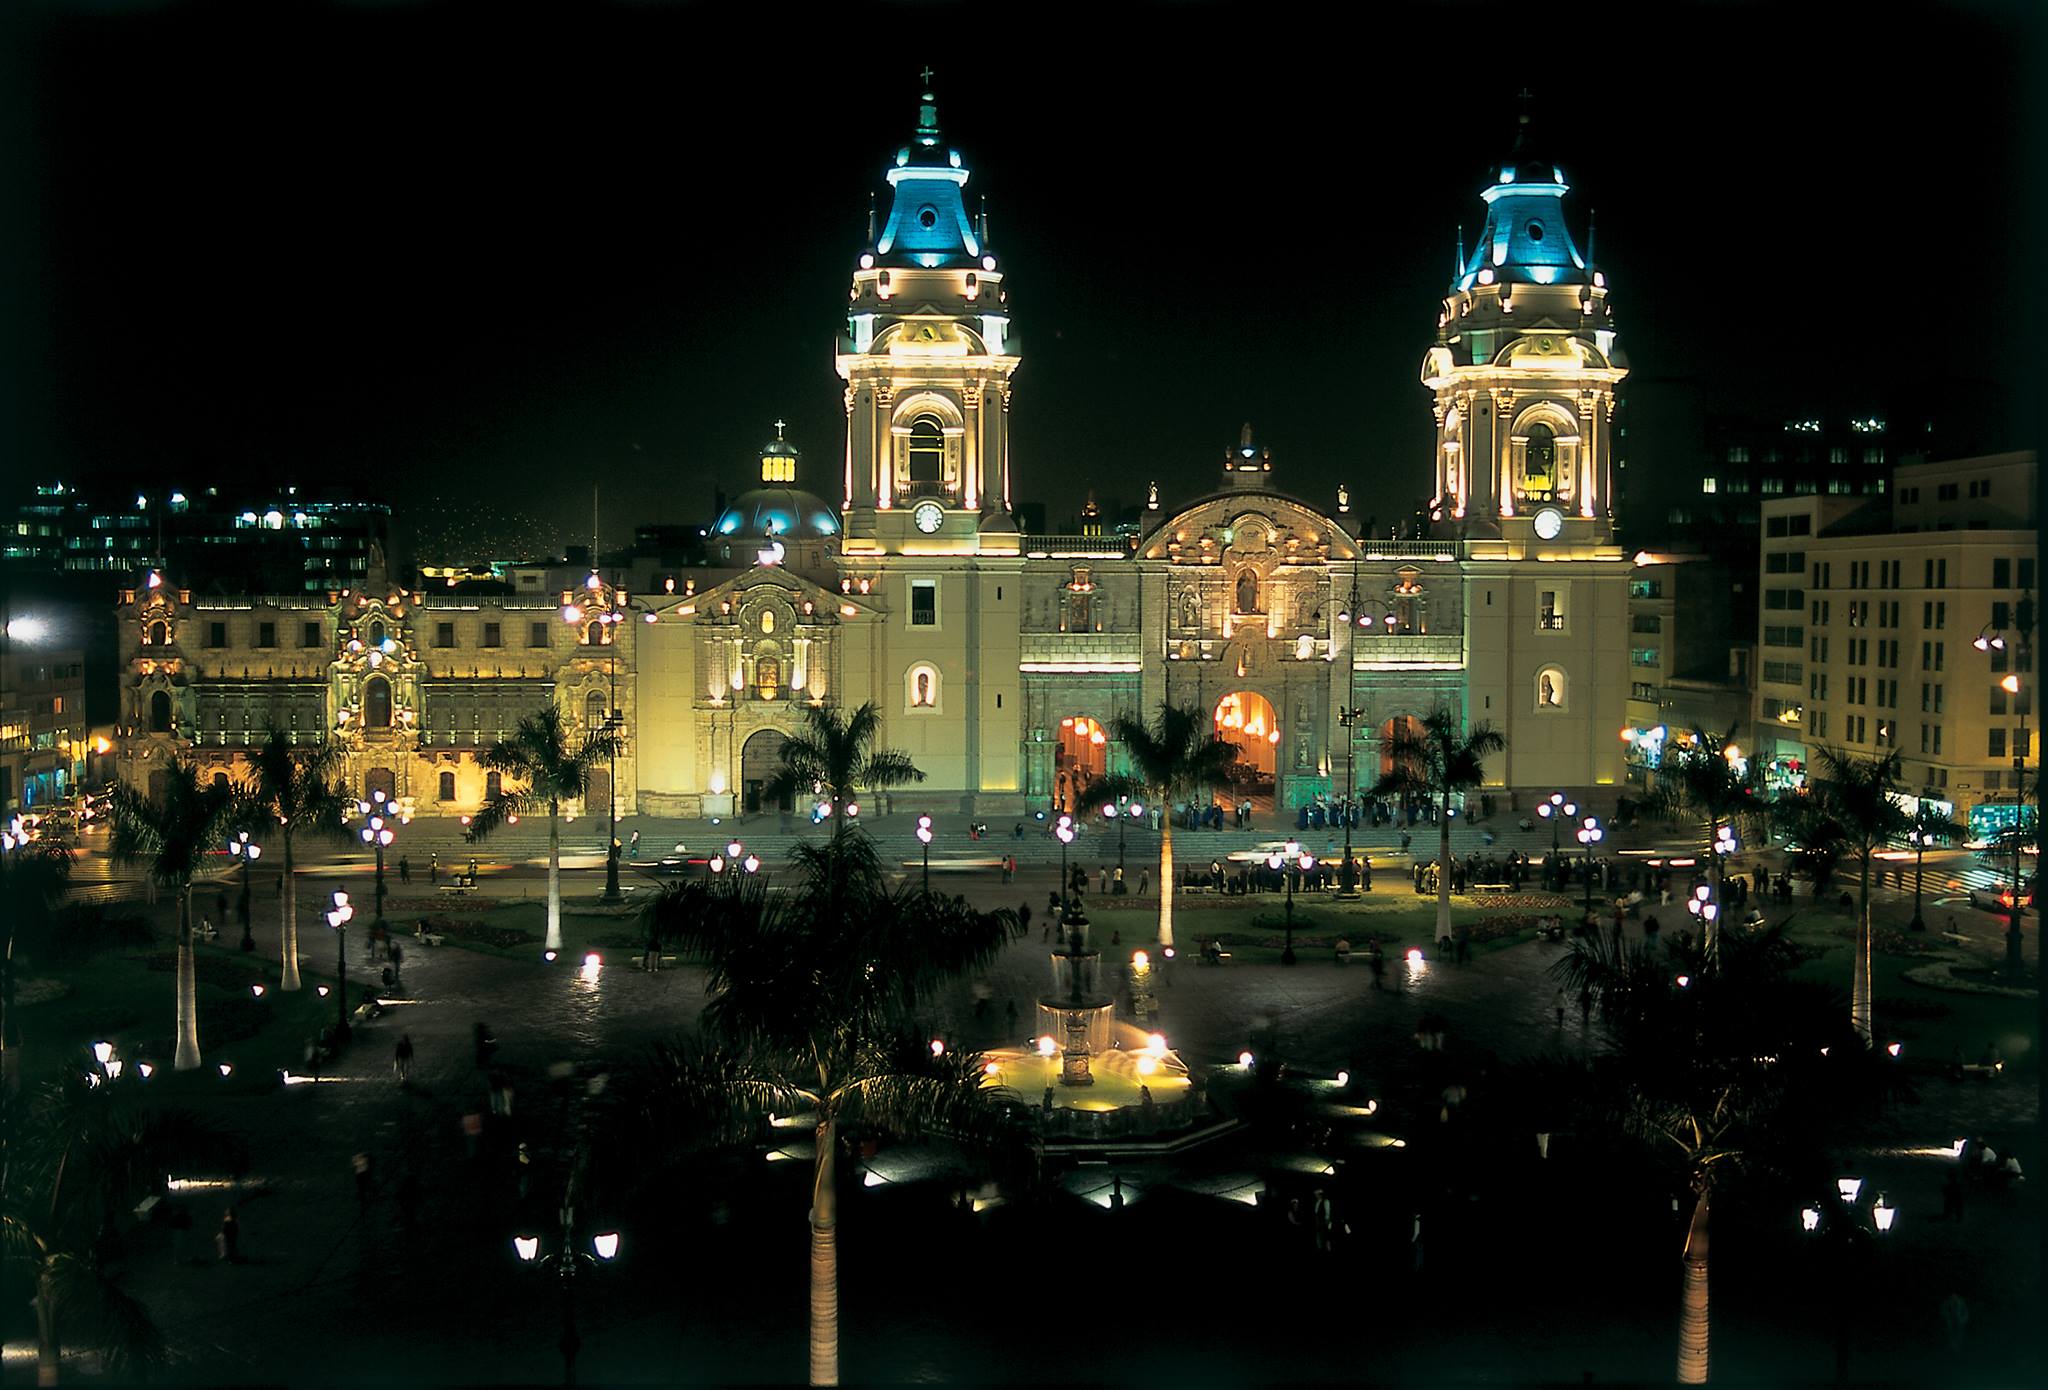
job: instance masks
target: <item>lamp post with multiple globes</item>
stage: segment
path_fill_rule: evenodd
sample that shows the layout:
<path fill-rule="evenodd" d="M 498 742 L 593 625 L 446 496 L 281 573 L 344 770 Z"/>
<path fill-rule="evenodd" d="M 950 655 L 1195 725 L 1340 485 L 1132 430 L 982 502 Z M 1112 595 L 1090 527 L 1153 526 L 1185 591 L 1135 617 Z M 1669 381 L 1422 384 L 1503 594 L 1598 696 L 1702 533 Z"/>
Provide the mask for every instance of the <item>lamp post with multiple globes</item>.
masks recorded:
<path fill-rule="evenodd" d="M 395 841 L 395 824 L 409 824 L 411 817 L 409 812 L 388 797 L 382 788 L 371 791 L 370 799 L 357 801 L 357 812 L 366 821 L 358 832 L 361 841 L 372 848 L 375 854 L 374 927 L 381 930 L 384 926 L 384 904 L 386 896 L 385 871 L 385 850 Z"/>
<path fill-rule="evenodd" d="M 1120 883 L 1125 866 L 1125 850 L 1126 846 L 1125 823 L 1127 819 L 1136 819 L 1144 814 L 1143 804 L 1133 800 L 1128 793 L 1119 793 L 1113 803 L 1106 801 L 1102 808 L 1104 818 L 1115 823 L 1118 829 L 1118 869 Z"/>
<path fill-rule="evenodd" d="M 2034 614 L 2031 593 L 2023 593 L 2015 608 L 2015 632 L 2010 641 L 2003 629 L 1985 628 L 1972 643 L 1980 652 L 1995 653 L 1994 666 L 2003 666 L 2008 646 L 2012 652 L 2011 670 L 1998 682 L 1999 690 L 2014 701 L 2020 722 L 2011 755 L 2014 802 L 2013 821 L 2005 832 L 2011 848 L 2012 872 L 2006 941 L 2005 972 L 2016 981 L 2022 974 L 2022 928 L 2027 896 L 2022 854 L 2028 841 L 2026 777 L 2032 746 L 2027 725 L 2030 703 L 2022 674 L 2031 674 L 2031 638 Z"/>
<path fill-rule="evenodd" d="M 1292 943 L 1294 891 L 1299 874 L 1310 870 L 1316 862 L 1313 854 L 1304 850 L 1298 841 L 1289 840 L 1284 850 L 1269 854 L 1266 861 L 1270 869 L 1281 870 L 1285 884 L 1286 897 L 1285 920 L 1285 938 L 1281 961 L 1283 965 L 1294 965 L 1297 959 Z"/>
<path fill-rule="evenodd" d="M 1867 1208 L 1860 1201 L 1865 1183 L 1860 1177 L 1844 1176 L 1836 1181 L 1836 1201 L 1819 1200 L 1800 1209 L 1801 1230 L 1834 1253 L 1840 1264 L 1833 1277 L 1822 1280 L 1836 1291 L 1836 1382 L 1847 1383 L 1850 1352 L 1850 1335 L 1852 1311 L 1862 1304 L 1851 1287 L 1851 1276 L 1861 1271 L 1866 1252 L 1891 1231 L 1897 1212 L 1879 1191 Z"/>
<path fill-rule="evenodd" d="M 1562 868 L 1558 863 L 1560 848 L 1559 832 L 1563 821 L 1577 816 L 1577 804 L 1567 800 L 1562 793 L 1552 793 L 1547 800 L 1538 804 L 1537 814 L 1551 823 L 1553 836 L 1550 856 L 1545 862 L 1546 874 Z M 1561 877 L 1558 886 L 1563 886 Z"/>
<path fill-rule="evenodd" d="M 338 1040 L 347 1041 L 351 1032 L 347 1014 L 346 967 L 346 936 L 347 924 L 353 917 L 354 909 L 345 890 L 333 890 L 326 918 L 329 926 L 337 932 L 337 1021 L 336 1030 Z"/>
<path fill-rule="evenodd" d="M 916 838 L 920 841 L 922 856 L 922 892 L 929 896 L 929 852 L 933 837 L 933 820 L 929 814 L 920 814 L 917 819 Z"/>
<path fill-rule="evenodd" d="M 260 844 L 252 842 L 247 831 L 238 831 L 227 845 L 229 853 L 240 861 L 242 867 L 240 901 L 240 910 L 243 932 L 239 950 L 252 953 L 256 948 L 251 927 L 251 872 L 262 851 Z"/>
<path fill-rule="evenodd" d="M 591 1237 L 588 1252 L 577 1246 L 575 1231 L 574 1183 L 560 1210 L 559 1248 L 544 1252 L 540 1235 L 523 1233 L 513 1236 L 514 1255 L 524 1264 L 541 1269 L 553 1268 L 557 1274 L 562 1304 L 562 1325 L 557 1344 L 563 1359 L 564 1385 L 576 1385 L 575 1362 L 582 1346 L 576 1318 L 575 1280 L 582 1266 L 607 1264 L 619 1256 L 622 1238 L 617 1230 L 601 1231 Z"/>
<path fill-rule="evenodd" d="M 1359 878 L 1353 857 L 1352 822 L 1356 816 L 1355 795 L 1355 761 L 1356 745 L 1351 733 L 1355 725 L 1367 716 L 1362 708 L 1340 707 L 1337 713 L 1338 722 L 1346 731 L 1346 755 L 1347 791 L 1344 815 L 1344 850 L 1337 898 L 1349 900 L 1360 897 Z M 1356 581 L 1354 576 L 1352 609 L 1356 608 Z"/>
<path fill-rule="evenodd" d="M 1583 820 L 1575 835 L 1586 851 L 1584 900 L 1585 910 L 1589 916 L 1592 912 L 1592 895 L 1594 880 L 1594 848 L 1604 837 L 1604 831 L 1597 817 L 1588 815 Z"/>

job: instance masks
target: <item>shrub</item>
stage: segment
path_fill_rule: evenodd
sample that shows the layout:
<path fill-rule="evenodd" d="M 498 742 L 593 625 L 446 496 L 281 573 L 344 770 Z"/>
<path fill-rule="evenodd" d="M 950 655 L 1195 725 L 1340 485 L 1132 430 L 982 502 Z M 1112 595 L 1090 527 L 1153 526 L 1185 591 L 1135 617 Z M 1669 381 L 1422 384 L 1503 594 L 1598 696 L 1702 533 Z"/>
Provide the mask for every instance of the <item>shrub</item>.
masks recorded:
<path fill-rule="evenodd" d="M 476 920 L 432 917 L 427 919 L 429 931 L 443 935 L 454 941 L 482 945 L 498 949 L 507 949 L 540 940 L 539 936 L 520 928 L 491 924 Z"/>
<path fill-rule="evenodd" d="M 76 964 L 106 952 L 148 946 L 154 937 L 152 925 L 145 917 L 114 913 L 103 907 L 70 903 L 23 935 L 19 947 L 24 956 L 34 960 L 40 968 Z"/>

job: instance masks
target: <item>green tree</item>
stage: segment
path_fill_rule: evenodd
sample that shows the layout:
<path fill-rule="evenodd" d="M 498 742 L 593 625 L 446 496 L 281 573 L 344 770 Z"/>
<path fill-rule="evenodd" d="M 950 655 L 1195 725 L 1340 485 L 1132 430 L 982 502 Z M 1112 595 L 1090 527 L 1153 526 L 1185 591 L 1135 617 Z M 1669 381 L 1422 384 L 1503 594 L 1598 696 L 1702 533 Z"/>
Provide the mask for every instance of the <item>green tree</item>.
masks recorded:
<path fill-rule="evenodd" d="M 843 838 L 849 829 L 846 806 L 857 803 L 858 789 L 885 790 L 926 779 L 902 751 L 875 747 L 880 731 L 880 710 L 874 702 L 867 702 L 848 714 L 831 705 L 807 706 L 802 727 L 782 743 L 779 764 L 764 784 L 764 796 L 776 800 L 823 795 L 828 801 L 835 839 Z"/>
<path fill-rule="evenodd" d="M 166 1362 L 165 1339 L 145 1308 L 120 1281 L 121 1229 L 141 1198 L 163 1193 L 167 1173 L 177 1166 L 239 1174 L 247 1166 L 247 1147 L 239 1137 L 184 1109 L 145 1108 L 133 1101 L 133 1081 L 109 1082 L 91 1088 L 76 1077 L 6 1101 L 9 1142 L 0 1172 L 0 1229 L 8 1262 L 25 1268 L 37 1325 L 38 1385 L 56 1385 L 66 1337 L 83 1339 L 99 1353 L 109 1372 L 120 1381 L 138 1379 Z"/>
<path fill-rule="evenodd" d="M 1419 721 L 1397 721 L 1385 750 L 1390 769 L 1376 780 L 1369 793 L 1373 797 L 1402 796 L 1427 798 L 1437 803 L 1440 840 L 1437 862 L 1440 867 L 1436 937 L 1440 941 L 1451 934 L 1450 900 L 1452 879 L 1449 846 L 1452 796 L 1482 785 L 1484 758 L 1505 749 L 1505 737 L 1485 720 L 1465 728 L 1457 712 L 1441 706 Z"/>
<path fill-rule="evenodd" d="M 1896 751 L 1862 757 L 1824 746 L 1818 757 L 1812 793 L 1821 816 L 1833 827 L 1833 836 L 1856 860 L 1859 876 L 1859 899 L 1851 1009 L 1853 1028 L 1867 1047 L 1873 1040 L 1871 909 L 1870 900 L 1872 862 L 1878 852 L 1901 841 L 1912 823 L 1900 803 L 1900 759 Z"/>
<path fill-rule="evenodd" d="M 1758 829 L 1768 817 L 1760 763 L 1740 756 L 1732 728 L 1718 736 L 1695 727 L 1688 742 L 1668 746 L 1643 807 L 1652 814 L 1675 822 L 1689 822 L 1699 828 L 1703 855 L 1710 864 L 1712 899 L 1720 913 L 1727 909 L 1724 894 L 1725 856 L 1715 850 L 1720 828 L 1727 825 L 1741 831 Z M 1706 924 L 1704 935 L 1709 954 L 1718 951 L 1722 935 L 1718 918 Z"/>
<path fill-rule="evenodd" d="M 484 766 L 506 778 L 499 795 L 489 800 L 471 819 L 464 838 L 474 844 L 518 816 L 544 809 L 548 817 L 549 834 L 546 950 L 562 949 L 559 820 L 562 803 L 584 797 L 593 768 L 620 752 L 621 741 L 617 732 L 608 728 L 593 729 L 580 743 L 572 743 L 572 734 L 558 705 L 551 703 L 522 718 L 510 738 L 498 740 L 484 753 Z"/>
<path fill-rule="evenodd" d="M 331 740 L 301 749 L 280 729 L 272 728 L 254 763 L 254 784 L 245 801 L 253 823 L 245 827 L 258 836 L 274 833 L 282 840 L 282 870 L 284 881 L 281 916 L 281 990 L 289 992 L 303 988 L 299 968 L 294 843 L 297 835 L 311 833 L 339 836 L 345 833 L 342 817 L 349 803 L 335 782 L 345 757 L 341 745 Z"/>
<path fill-rule="evenodd" d="M 201 784 L 196 766 L 173 758 L 163 777 L 160 795 L 151 798 L 128 784 L 117 785 L 112 794 L 110 851 L 116 862 L 142 863 L 151 879 L 177 894 L 175 1070 L 189 1070 L 201 1064 L 196 1013 L 196 979 L 193 955 L 191 895 L 194 881 L 205 866 L 207 852 L 220 843 L 238 810 L 236 794 L 226 785 Z"/>
<path fill-rule="evenodd" d="M 978 1056 L 933 1051 L 929 1032 L 913 1028 L 914 1010 L 942 983 L 989 963 L 1020 930 L 1012 912 L 980 912 L 959 899 L 888 887 L 882 867 L 865 835 L 845 833 L 826 845 L 798 847 L 799 891 L 771 896 L 759 879 L 732 886 L 696 881 L 670 885 L 650 905 L 653 929 L 701 955 L 707 968 L 709 1045 L 680 1041 L 658 1050 L 637 1113 L 687 1135 L 745 1138 L 769 1112 L 806 1114 L 815 1139 L 810 1251 L 810 1377 L 813 1384 L 838 1383 L 837 1162 L 841 1144 L 863 1131 L 903 1137 L 939 1134 L 984 1146 L 1022 1139 L 1012 1114 L 985 1085 Z M 668 1152 L 672 1146 L 657 1134 L 635 1146 L 646 1152 Z"/>
<path fill-rule="evenodd" d="M 16 992 L 15 957 L 19 937 L 45 929 L 68 887 L 71 864 L 69 853 L 57 841 L 41 837 L 0 851 L 0 1084 L 10 1094 L 19 1087 L 22 1049 L 15 1003 Z"/>
<path fill-rule="evenodd" d="M 1713 1201 L 1739 1172 L 1766 1177 L 1811 1173 L 1851 1106 L 1880 1087 L 1875 1059 L 1864 1049 L 1846 1047 L 1837 992 L 1792 978 L 1799 957 L 1780 927 L 1751 935 L 1730 934 L 1712 954 L 1704 943 L 1637 944 L 1599 933 L 1575 940 L 1550 971 L 1566 989 L 1591 993 L 1610 1034 L 1612 1049 L 1591 1063 L 1578 1132 L 1621 1135 L 1691 1192 L 1694 1205 L 1683 1246 L 1677 1380 L 1688 1385 L 1706 1382 L 1710 1366 L 1709 1247 Z"/>
<path fill-rule="evenodd" d="M 1175 810 L 1185 801 L 1232 787 L 1239 754 L 1236 745 L 1217 735 L 1207 713 L 1198 707 L 1162 704 L 1155 722 L 1148 724 L 1127 714 L 1118 714 L 1110 723 L 1110 735 L 1122 748 L 1131 770 L 1112 779 L 1102 779 L 1083 793 L 1083 802 L 1114 801 L 1118 794 L 1149 796 L 1161 815 L 1157 944 L 1163 947 L 1175 944 L 1173 908 L 1176 885 L 1173 840 Z"/>

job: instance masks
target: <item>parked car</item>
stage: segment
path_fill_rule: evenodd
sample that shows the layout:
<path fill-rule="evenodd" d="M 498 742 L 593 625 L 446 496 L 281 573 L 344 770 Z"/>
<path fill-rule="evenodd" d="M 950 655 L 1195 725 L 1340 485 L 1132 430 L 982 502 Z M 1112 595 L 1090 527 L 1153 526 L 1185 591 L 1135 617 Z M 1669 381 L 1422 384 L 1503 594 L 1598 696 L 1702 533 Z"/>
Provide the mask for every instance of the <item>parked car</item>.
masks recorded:
<path fill-rule="evenodd" d="M 2010 911 L 2012 906 L 2012 888 L 2003 885 L 1995 888 L 1978 888 L 1970 891 L 1970 901 L 1974 907 L 1990 911 L 2004 913 Z M 2031 878 L 2024 884 L 2025 902 L 2028 907 L 2034 906 L 2036 899 L 2036 880 Z"/>

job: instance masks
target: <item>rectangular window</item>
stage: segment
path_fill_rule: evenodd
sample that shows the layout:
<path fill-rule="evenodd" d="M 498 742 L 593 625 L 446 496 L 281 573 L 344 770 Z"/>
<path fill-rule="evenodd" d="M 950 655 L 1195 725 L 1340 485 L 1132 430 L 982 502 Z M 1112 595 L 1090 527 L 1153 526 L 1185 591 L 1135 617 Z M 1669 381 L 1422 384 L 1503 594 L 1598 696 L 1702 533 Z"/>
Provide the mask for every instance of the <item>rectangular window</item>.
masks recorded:
<path fill-rule="evenodd" d="M 1631 649 L 1631 662 L 1637 666 L 1648 666 L 1652 667 L 1660 665 L 1660 649 L 1655 647 L 1636 647 Z"/>
<path fill-rule="evenodd" d="M 276 638 L 276 622 L 260 622 L 258 626 L 257 644 L 259 648 L 273 648 L 277 645 Z"/>
<path fill-rule="evenodd" d="M 225 622 L 209 622 L 207 646 L 211 648 L 224 648 L 227 644 L 227 626 Z"/>
<path fill-rule="evenodd" d="M 2002 757 L 2006 755 L 2007 739 L 2006 730 L 2002 728 L 1993 728 L 1988 731 L 1987 748 L 1988 755 L 1994 757 Z"/>
<path fill-rule="evenodd" d="M 451 622 L 441 622 L 436 624 L 434 645 L 439 648 L 446 648 L 455 646 L 455 625 Z"/>
<path fill-rule="evenodd" d="M 1993 685 L 1989 693 L 1989 714 L 1996 716 L 2002 716 L 2006 714 L 2008 709 L 2008 702 L 2007 693 L 2002 686 Z"/>
<path fill-rule="evenodd" d="M 2030 590 L 2034 587 L 2035 561 L 2032 557 L 2023 557 L 2018 560 L 2017 585 L 2021 590 Z"/>
<path fill-rule="evenodd" d="M 1660 598 L 1661 585 L 1659 581 L 1647 579 L 1632 579 L 1630 583 L 1630 598 Z"/>
<path fill-rule="evenodd" d="M 1802 628 L 1789 626 L 1766 625 L 1764 629 L 1763 644 L 1767 646 L 1796 648 L 1801 644 Z"/>
<path fill-rule="evenodd" d="M 1649 683 L 1639 682 L 1631 682 L 1631 698 L 1648 701 L 1656 698 L 1655 687 Z"/>
<path fill-rule="evenodd" d="M 1992 568 L 1992 587 L 1996 589 L 2007 589 L 2011 587 L 2011 563 L 2009 559 L 2001 557 L 1993 559 Z"/>
<path fill-rule="evenodd" d="M 910 622 L 914 626 L 937 626 L 937 582 L 933 580 L 912 580 Z"/>
<path fill-rule="evenodd" d="M 319 648 L 322 644 L 321 624 L 317 622 L 307 622 L 303 624 L 301 645 L 305 648 Z"/>
<path fill-rule="evenodd" d="M 1800 514 L 1790 518 L 1790 534 L 1796 536 L 1803 536 L 1811 534 L 1812 524 L 1812 516 L 1805 514 Z"/>
<path fill-rule="evenodd" d="M 482 646 L 486 648 L 498 648 L 502 646 L 502 625 L 497 622 L 484 622 L 483 627 L 483 635 Z"/>
<path fill-rule="evenodd" d="M 1661 633 L 1661 617 L 1654 614 L 1638 614 L 1633 616 L 1631 630 L 1636 633 L 1655 634 Z"/>
<path fill-rule="evenodd" d="M 1933 741 L 1932 752 L 1938 755 L 1943 752 L 1943 729 L 1941 725 L 1935 725 L 1933 731 Z"/>
<path fill-rule="evenodd" d="M 1543 630 L 1562 630 L 1565 625 L 1565 615 L 1559 590 L 1539 591 L 1539 628 Z"/>
<path fill-rule="evenodd" d="M 1766 519 L 1766 538 L 1780 538 L 1786 536 L 1789 530 L 1789 518 L 1784 516 L 1773 516 Z"/>
<path fill-rule="evenodd" d="M 1934 712 L 1939 713 L 1944 712 L 1944 695 L 1945 685 L 1938 683 L 1933 686 L 1934 699 L 1933 706 Z"/>
<path fill-rule="evenodd" d="M 1772 611 L 1798 611 L 1804 607 L 1805 602 L 1804 591 L 1800 589 L 1771 588 L 1765 590 L 1766 608 Z"/>
<path fill-rule="evenodd" d="M 549 625 L 545 622 L 531 622 L 529 628 L 528 647 L 533 648 L 546 648 L 550 645 L 549 634 Z"/>
<path fill-rule="evenodd" d="M 1701 490 L 1703 494 L 1715 494 L 1717 491 L 1717 479 L 1713 477 L 1706 477 L 1702 479 Z"/>

